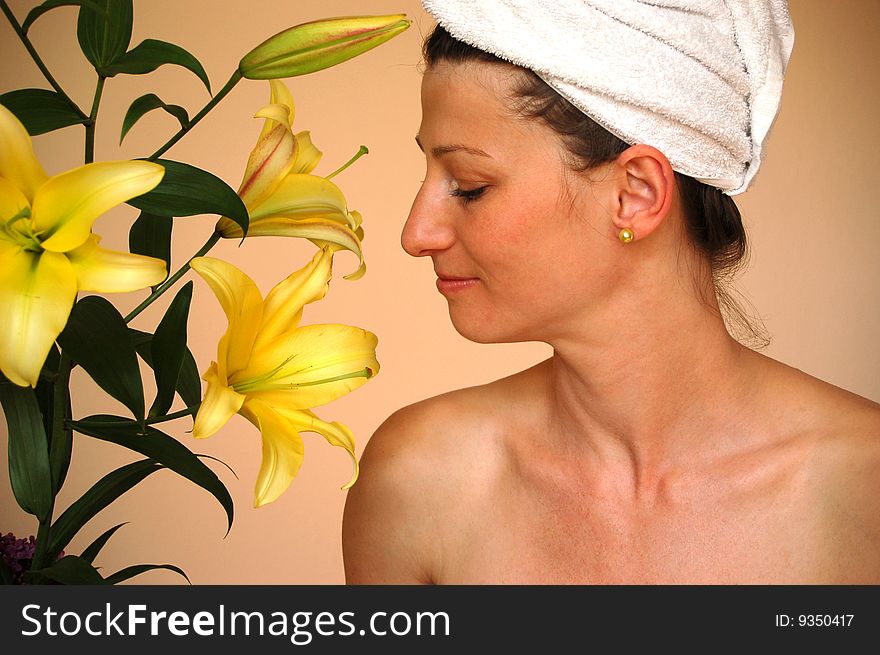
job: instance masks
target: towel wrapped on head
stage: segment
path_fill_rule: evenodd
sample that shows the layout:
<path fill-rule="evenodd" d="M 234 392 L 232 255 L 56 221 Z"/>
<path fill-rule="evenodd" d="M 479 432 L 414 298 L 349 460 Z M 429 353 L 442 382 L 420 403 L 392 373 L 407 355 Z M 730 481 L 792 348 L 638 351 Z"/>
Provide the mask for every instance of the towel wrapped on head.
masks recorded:
<path fill-rule="evenodd" d="M 429 13 L 455 38 L 512 63 L 532 70 L 577 108 L 625 142 L 653 145 L 665 154 L 674 169 L 733 195 L 745 191 L 761 163 L 762 147 L 779 108 L 784 73 L 792 50 L 794 34 L 785 0 L 421 0 Z"/>

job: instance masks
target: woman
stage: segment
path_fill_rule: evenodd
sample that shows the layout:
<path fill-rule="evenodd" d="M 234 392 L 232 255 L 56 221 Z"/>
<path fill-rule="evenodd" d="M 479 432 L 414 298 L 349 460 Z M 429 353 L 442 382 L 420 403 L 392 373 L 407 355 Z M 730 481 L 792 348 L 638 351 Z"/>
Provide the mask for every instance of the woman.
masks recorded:
<path fill-rule="evenodd" d="M 347 581 L 356 583 L 880 583 L 880 406 L 758 354 L 732 338 L 719 310 L 729 304 L 718 282 L 741 262 L 746 247 L 742 223 L 730 195 L 745 189 L 759 167 L 763 142 L 775 115 L 792 37 L 784 2 L 641 3 L 569 0 L 553 4 L 556 14 L 519 0 L 425 1 L 440 26 L 426 43 L 419 142 L 428 168 L 401 237 L 408 254 L 431 257 L 456 330 L 478 343 L 542 341 L 553 346 L 553 357 L 530 369 L 490 384 L 439 396 L 398 411 L 381 426 L 365 448 L 359 483 L 350 492 L 342 531 Z"/>

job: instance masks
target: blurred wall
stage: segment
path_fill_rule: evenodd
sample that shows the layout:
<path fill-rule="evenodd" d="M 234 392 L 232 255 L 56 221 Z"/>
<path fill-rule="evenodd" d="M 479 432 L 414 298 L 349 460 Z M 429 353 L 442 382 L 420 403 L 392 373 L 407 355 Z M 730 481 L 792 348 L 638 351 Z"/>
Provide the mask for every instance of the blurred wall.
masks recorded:
<path fill-rule="evenodd" d="M 326 156 L 317 173 L 329 173 L 366 143 L 371 153 L 336 179 L 352 206 L 365 216 L 367 276 L 351 283 L 338 275 L 357 265 L 349 254 L 339 255 L 328 298 L 305 309 L 305 323 L 338 322 L 369 328 L 380 337 L 381 374 L 358 391 L 317 411 L 322 418 L 347 423 L 357 436 L 359 453 L 375 428 L 396 408 L 441 392 L 502 377 L 548 356 L 549 348 L 543 344 L 475 345 L 456 335 L 448 320 L 445 301 L 434 289 L 430 260 L 411 260 L 399 247 L 399 234 L 425 166 L 413 139 L 419 124 L 420 41 L 434 24 L 416 0 L 299 0 L 136 0 L 133 45 L 145 38 L 161 39 L 184 46 L 204 63 L 215 91 L 221 88 L 243 54 L 270 35 L 293 24 L 336 15 L 406 13 L 415 20 L 410 30 L 374 51 L 334 69 L 288 81 L 297 101 L 296 130 L 307 129 Z M 875 196 L 880 180 L 874 158 L 880 150 L 877 110 L 880 103 L 880 3 L 875 0 L 797 0 L 791 7 L 797 36 L 782 105 L 762 169 L 751 191 L 738 198 L 752 239 L 751 266 L 737 284 L 774 337 L 766 353 L 822 379 L 880 402 L 880 256 L 880 210 Z M 251 509 L 253 486 L 260 459 L 259 433 L 239 416 L 218 434 L 197 444 L 187 433 L 187 420 L 168 425 L 168 430 L 194 450 L 222 459 L 236 471 L 237 479 L 220 465 L 214 466 L 236 501 L 236 521 L 228 537 L 222 510 L 207 493 L 167 472 L 158 472 L 93 520 L 67 551 L 77 553 L 108 527 L 127 520 L 96 562 L 108 573 L 130 564 L 169 562 L 181 566 L 196 584 L 342 584 L 340 525 L 350 464 L 345 454 L 316 435 L 305 434 L 306 457 L 300 474 L 283 498 L 258 510 Z M 140 120 L 119 147 L 117 130 L 131 100 L 150 91 L 195 113 L 208 99 L 205 89 L 190 72 L 167 66 L 148 76 L 122 76 L 108 81 L 100 114 L 96 159 L 146 157 L 175 131 L 175 119 L 157 111 Z M 209 169 L 236 188 L 262 123 L 250 117 L 268 98 L 268 84 L 244 80 L 195 130 L 165 155 Z M 29 34 L 51 70 L 81 107 L 90 107 L 95 77 L 79 54 L 75 36 L 76 9 L 60 8 L 39 19 Z M 223 242 L 212 253 L 234 262 L 254 278 L 264 292 L 308 259 L 313 247 L 281 239 L 253 239 L 241 246 Z M 77 436 L 70 475 L 58 503 L 64 508 L 111 469 L 134 459 L 127 451 Z M 197 279 L 189 332 L 190 344 L 202 371 L 214 357 L 226 321 L 211 292 Z M 28 86 L 47 87 L 7 23 L 0 21 L 0 92 Z M 82 163 L 82 129 L 73 127 L 34 140 L 47 172 L 55 173 Z M 0 533 L 35 534 L 36 524 L 19 510 L 9 489 L 4 446 L 0 451 Z M 175 270 L 210 234 L 216 217 L 177 219 L 173 263 Z M 127 230 L 136 213 L 124 207 L 101 218 L 94 227 L 109 247 L 127 248 Z M 74 416 L 119 410 L 87 381 L 76 377 Z M 110 296 L 123 313 L 140 302 L 143 292 Z M 142 329 L 154 329 L 166 302 L 135 320 Z M 143 583 L 177 583 L 178 576 L 154 571 L 134 580 Z M 10 6 L 21 21 L 37 0 L 13 0 Z"/>

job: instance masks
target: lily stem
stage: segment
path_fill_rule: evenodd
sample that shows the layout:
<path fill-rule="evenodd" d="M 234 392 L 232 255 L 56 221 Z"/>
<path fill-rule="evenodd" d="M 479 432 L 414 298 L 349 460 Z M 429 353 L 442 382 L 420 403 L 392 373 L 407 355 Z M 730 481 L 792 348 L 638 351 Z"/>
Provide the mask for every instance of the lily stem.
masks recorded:
<path fill-rule="evenodd" d="M 151 304 L 169 288 L 175 284 L 190 268 L 190 263 L 194 258 L 204 256 L 222 237 L 221 232 L 215 231 L 202 247 L 179 269 L 163 283 L 157 287 L 155 291 L 124 318 L 125 322 L 128 323 L 132 320 Z"/>
<path fill-rule="evenodd" d="M 147 159 L 153 161 L 157 159 L 179 141 L 227 95 L 242 78 L 241 72 L 237 69 L 232 75 L 224 87 L 185 125 L 161 147 Z"/>
<path fill-rule="evenodd" d="M 48 545 L 50 540 L 51 518 L 54 511 L 54 496 L 52 500 L 52 505 L 45 520 L 40 520 L 38 531 L 35 542 L 35 550 L 31 565 L 31 569 L 37 570 L 46 567 L 45 561 L 48 549 Z"/>
<path fill-rule="evenodd" d="M 88 120 L 88 116 L 79 107 L 66 93 L 50 72 L 25 33 L 7 4 L 6 0 L 0 0 L 0 8 L 6 17 L 33 60 L 53 89 L 69 103 L 71 107 L 80 115 L 84 123 Z"/>
<path fill-rule="evenodd" d="M 85 164 L 94 162 L 96 120 L 106 77 L 99 74 L 96 86 L 92 108 L 89 118 L 85 125 Z"/>

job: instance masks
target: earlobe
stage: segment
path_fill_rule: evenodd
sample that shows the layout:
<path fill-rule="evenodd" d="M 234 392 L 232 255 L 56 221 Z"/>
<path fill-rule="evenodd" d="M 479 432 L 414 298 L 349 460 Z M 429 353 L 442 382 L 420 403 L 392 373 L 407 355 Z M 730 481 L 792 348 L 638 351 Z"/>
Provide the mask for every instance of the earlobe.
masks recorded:
<path fill-rule="evenodd" d="M 614 218 L 615 232 L 624 228 L 634 233 L 636 239 L 645 238 L 660 226 L 671 208 L 674 185 L 674 174 L 668 160 L 662 152 L 650 146 L 640 144 L 631 147 L 621 153 L 616 161 L 620 173 L 617 191 L 617 206 Z"/>

